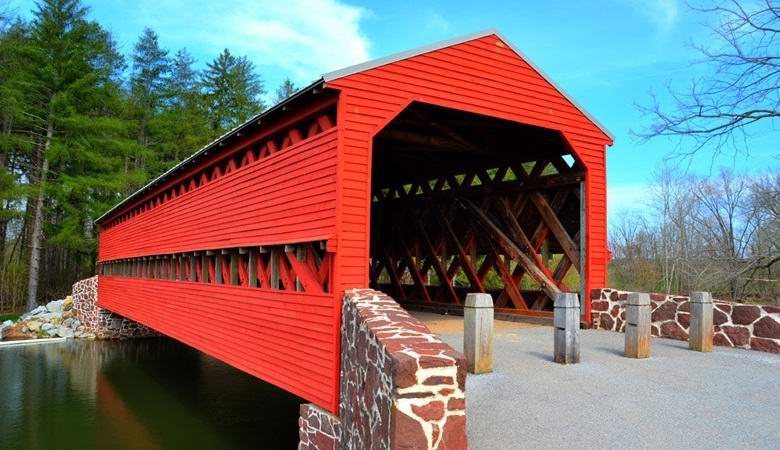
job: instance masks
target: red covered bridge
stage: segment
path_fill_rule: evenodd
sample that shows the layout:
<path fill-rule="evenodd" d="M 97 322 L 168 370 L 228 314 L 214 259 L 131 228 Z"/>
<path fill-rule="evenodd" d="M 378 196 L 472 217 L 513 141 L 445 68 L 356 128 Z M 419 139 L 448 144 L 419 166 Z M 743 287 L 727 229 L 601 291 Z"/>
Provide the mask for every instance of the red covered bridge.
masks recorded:
<path fill-rule="evenodd" d="M 488 30 L 329 73 L 296 94 L 217 139 L 99 217 L 99 305 L 151 327 L 332 411 L 338 413 L 340 306 L 344 289 L 369 286 L 384 290 L 409 307 L 459 308 L 468 292 L 491 292 L 498 313 L 551 317 L 552 297 L 558 291 L 584 291 L 607 284 L 605 147 L 612 143 L 611 135 L 497 32 Z M 589 304 L 585 304 L 584 320 L 589 320 Z"/>

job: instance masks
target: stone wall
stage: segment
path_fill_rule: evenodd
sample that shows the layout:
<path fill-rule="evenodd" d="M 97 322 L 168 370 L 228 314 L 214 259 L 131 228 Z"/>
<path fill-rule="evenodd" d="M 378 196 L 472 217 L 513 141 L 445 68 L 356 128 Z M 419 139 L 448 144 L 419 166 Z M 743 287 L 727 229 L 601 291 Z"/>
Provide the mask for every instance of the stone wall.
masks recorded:
<path fill-rule="evenodd" d="M 97 306 L 97 298 L 98 276 L 93 277 L 82 280 L 74 284 L 72 296 L 74 313 L 84 327 L 86 331 L 95 335 L 97 339 L 122 339 L 160 336 L 156 332 L 143 325 Z"/>
<path fill-rule="evenodd" d="M 341 421 L 336 417 L 312 404 L 302 404 L 300 407 L 299 430 L 299 450 L 329 450 L 339 448 L 339 444 L 341 437 Z"/>
<path fill-rule="evenodd" d="M 714 345 L 736 347 L 775 353 L 780 353 L 780 307 L 735 303 L 713 299 Z M 688 340 L 689 318 L 689 297 L 663 294 L 650 294 L 652 311 L 651 320 L 651 330 L 653 335 L 681 340 Z M 627 292 L 610 289 L 596 289 L 591 292 L 593 328 L 623 332 L 625 327 L 625 307 Z"/>
<path fill-rule="evenodd" d="M 332 428 L 341 430 L 335 447 L 353 449 L 467 449 L 465 405 L 466 362 L 462 355 L 454 350 L 420 322 L 412 317 L 391 298 L 379 292 L 367 289 L 348 291 L 345 295 L 342 309 L 340 410 L 338 419 L 332 416 L 327 421 L 307 407 L 301 409 L 301 449 L 328 448 L 330 440 L 320 437 Z M 325 447 L 311 447 L 315 436 L 327 443 Z M 319 430 L 311 424 L 325 424 Z M 340 422 L 335 427 L 333 420 Z"/>

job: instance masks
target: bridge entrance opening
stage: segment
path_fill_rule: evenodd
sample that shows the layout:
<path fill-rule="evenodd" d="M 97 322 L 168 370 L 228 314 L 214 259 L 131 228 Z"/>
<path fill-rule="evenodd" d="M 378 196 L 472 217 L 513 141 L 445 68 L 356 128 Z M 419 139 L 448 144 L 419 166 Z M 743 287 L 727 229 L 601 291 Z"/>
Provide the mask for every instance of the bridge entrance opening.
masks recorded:
<path fill-rule="evenodd" d="M 373 142 L 370 259 L 370 279 L 372 287 L 387 292 L 409 308 L 442 310 L 461 308 L 468 292 L 486 292 L 492 294 L 497 313 L 516 314 L 540 317 L 551 316 L 554 294 L 561 291 L 581 291 L 584 255 L 584 171 L 563 136 L 556 131 L 458 110 L 415 102 L 406 108 L 376 135 Z"/>

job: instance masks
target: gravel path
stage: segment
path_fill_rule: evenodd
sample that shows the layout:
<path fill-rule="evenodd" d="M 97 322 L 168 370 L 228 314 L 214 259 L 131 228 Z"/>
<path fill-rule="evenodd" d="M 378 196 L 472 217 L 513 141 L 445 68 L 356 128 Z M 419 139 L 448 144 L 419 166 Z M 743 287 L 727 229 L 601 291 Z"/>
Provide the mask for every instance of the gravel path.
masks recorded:
<path fill-rule="evenodd" d="M 582 331 L 582 364 L 563 366 L 552 362 L 552 329 L 547 327 L 520 328 L 503 328 L 496 331 L 493 374 L 469 375 L 467 382 L 467 415 L 470 447 L 476 449 L 561 448 L 780 448 L 780 356 L 746 350 L 718 348 L 710 355 L 689 351 L 686 342 L 654 338 L 652 342 L 653 357 L 645 360 L 634 360 L 622 357 L 623 334 L 603 331 L 586 330 Z M 455 348 L 462 351 L 462 334 L 445 332 L 442 337 Z"/>

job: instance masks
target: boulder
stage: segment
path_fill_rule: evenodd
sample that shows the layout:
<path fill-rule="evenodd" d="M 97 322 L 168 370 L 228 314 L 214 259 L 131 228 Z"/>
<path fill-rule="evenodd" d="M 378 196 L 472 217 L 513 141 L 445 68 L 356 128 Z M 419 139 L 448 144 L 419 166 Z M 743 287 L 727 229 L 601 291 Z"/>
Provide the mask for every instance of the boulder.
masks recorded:
<path fill-rule="evenodd" d="M 62 324 L 63 320 L 63 319 L 62 315 L 58 314 L 52 314 L 50 318 L 49 319 L 49 323 L 53 324 L 54 325 L 58 325 Z"/>
<path fill-rule="evenodd" d="M 58 333 L 59 328 L 53 326 L 53 327 L 45 331 L 45 332 L 48 336 L 55 337 L 59 334 Z"/>
<path fill-rule="evenodd" d="M 36 320 L 33 320 L 26 322 L 26 324 L 30 331 L 36 332 L 40 331 L 42 324 L 42 322 Z"/>
<path fill-rule="evenodd" d="M 56 300 L 49 302 L 46 306 L 46 310 L 53 313 L 61 313 L 63 310 L 63 300 Z"/>
<path fill-rule="evenodd" d="M 81 323 L 78 319 L 74 319 L 72 323 L 71 328 L 75 330 L 76 329 L 82 328 Z"/>
<path fill-rule="evenodd" d="M 40 326 L 40 330 L 44 332 L 48 332 L 50 330 L 58 328 L 56 326 L 49 323 L 44 323 Z"/>
<path fill-rule="evenodd" d="M 46 306 L 38 306 L 28 313 L 31 316 L 35 316 L 46 313 L 48 311 L 47 310 Z"/>
<path fill-rule="evenodd" d="M 67 318 L 63 320 L 62 325 L 63 327 L 70 328 L 74 328 L 73 325 L 74 320 L 71 318 Z"/>
<path fill-rule="evenodd" d="M 60 326 L 57 331 L 57 335 L 61 337 L 68 338 L 73 338 L 74 336 L 74 332 L 73 330 L 69 328 L 64 326 Z"/>
<path fill-rule="evenodd" d="M 64 299 L 63 304 L 63 310 L 68 311 L 72 309 L 73 305 L 73 300 L 71 296 L 68 296 Z"/>

